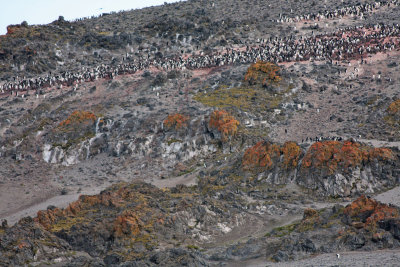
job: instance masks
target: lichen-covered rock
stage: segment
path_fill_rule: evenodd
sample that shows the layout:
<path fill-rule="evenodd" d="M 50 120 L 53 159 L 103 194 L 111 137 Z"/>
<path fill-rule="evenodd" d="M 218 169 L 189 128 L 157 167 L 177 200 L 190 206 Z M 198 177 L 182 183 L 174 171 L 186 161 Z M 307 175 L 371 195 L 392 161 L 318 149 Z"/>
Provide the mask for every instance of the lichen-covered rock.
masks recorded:
<path fill-rule="evenodd" d="M 242 162 L 243 168 L 248 169 L 259 167 L 269 169 L 278 163 L 280 155 L 280 149 L 279 145 L 269 143 L 269 142 L 260 141 L 254 146 L 246 150 L 244 154 Z"/>
<path fill-rule="evenodd" d="M 291 182 L 295 179 L 300 158 L 302 154 L 301 148 L 294 142 L 287 142 L 282 145 L 272 143 L 265 141 L 260 141 L 255 145 L 247 149 L 244 154 L 242 160 L 242 169 L 266 177 L 267 181 L 276 184 L 286 184 Z"/>
<path fill-rule="evenodd" d="M 186 123 L 189 118 L 181 114 L 177 113 L 176 114 L 168 115 L 168 116 L 164 121 L 163 123 L 166 128 L 168 129 L 179 130 L 185 126 L 187 126 Z"/>
<path fill-rule="evenodd" d="M 389 148 L 373 148 L 350 140 L 342 142 L 336 141 L 315 142 L 308 150 L 302 162 L 302 169 L 304 170 L 310 168 L 316 168 L 320 169 L 328 174 L 333 174 L 340 170 L 344 172 L 349 171 L 353 168 L 359 167 L 375 160 L 382 161 L 390 161 L 396 159 L 394 154 Z"/>
<path fill-rule="evenodd" d="M 42 155 L 43 160 L 49 163 L 55 164 L 72 165 L 86 160 L 102 153 L 115 157 L 128 156 L 142 158 L 148 157 L 166 159 L 164 163 L 167 166 L 173 166 L 178 162 L 186 160 L 215 151 L 217 147 L 214 143 L 210 142 L 213 138 L 208 129 L 207 123 L 203 115 L 191 119 L 187 116 L 179 114 L 170 115 L 160 123 L 160 122 L 151 117 L 144 119 L 134 119 L 129 116 L 120 120 L 100 117 L 96 118 L 93 113 L 75 112 L 46 135 Z"/>
<path fill-rule="evenodd" d="M 303 217 L 301 220 L 288 225 L 278 227 L 269 232 L 265 237 L 253 238 L 244 243 L 240 243 L 229 246 L 224 252 L 219 254 L 226 255 L 225 259 L 234 259 L 239 255 L 246 255 L 241 257 L 247 259 L 261 255 L 273 261 L 281 262 L 302 259 L 316 253 L 339 253 L 345 250 L 370 250 L 400 247 L 399 236 L 399 208 L 380 203 L 378 201 L 362 196 L 350 204 L 346 207 L 338 206 L 331 208 L 326 208 L 321 210 L 305 209 Z M 364 222 L 361 227 L 348 218 Z M 248 248 L 257 248 L 252 250 Z M 217 258 L 216 254 L 213 257 Z"/>
<path fill-rule="evenodd" d="M 365 227 L 372 231 L 378 227 L 378 222 L 391 219 L 399 218 L 400 214 L 398 208 L 377 202 L 377 201 L 372 199 L 362 196 L 353 202 L 344 210 L 344 214 L 349 217 L 346 221 L 349 222 L 363 222 Z"/>
<path fill-rule="evenodd" d="M 22 219 L 13 227 L 0 228 L 0 266 L 22 266 L 30 262 L 48 262 L 60 257 L 64 257 L 73 252 L 72 248 L 65 240 L 59 239 L 53 234 L 45 230 L 41 225 L 37 223 L 30 217 L 27 217 Z"/>
<path fill-rule="evenodd" d="M 241 161 L 242 169 L 247 172 L 258 174 L 259 178 L 264 177 L 268 182 L 278 184 L 286 184 L 293 182 L 310 189 L 316 190 L 318 194 L 336 196 L 348 196 L 357 193 L 371 193 L 395 185 L 397 181 L 396 173 L 393 170 L 393 166 L 397 164 L 397 152 L 390 148 L 376 148 L 350 140 L 341 142 L 337 141 L 331 141 L 315 142 L 306 150 L 293 142 L 287 142 L 281 145 L 265 141 L 261 141 L 246 150 Z"/>
<path fill-rule="evenodd" d="M 258 61 L 250 66 L 247 71 L 244 80 L 248 82 L 252 85 L 258 83 L 256 82 L 260 82 L 263 86 L 267 86 L 273 83 L 277 83 L 281 81 L 282 79 L 278 74 L 279 70 L 280 70 L 279 66 L 275 65 L 274 63 L 268 62 Z"/>
<path fill-rule="evenodd" d="M 156 249 L 164 256 L 162 248 L 166 244 L 173 245 L 175 239 L 184 240 L 190 249 L 191 244 L 208 242 L 231 231 L 242 219 L 236 215 L 238 211 L 228 201 L 218 202 L 207 196 L 209 204 L 204 204 L 204 195 L 197 193 L 196 188 L 181 186 L 174 188 L 161 190 L 151 185 L 142 183 L 116 185 L 95 196 L 80 196 L 78 201 L 73 202 L 65 209 L 50 207 L 44 211 L 39 211 L 34 221 L 45 231 L 55 235 L 59 239 L 67 242 L 72 249 L 87 252 L 92 258 L 100 258 L 106 263 L 116 258 L 109 255 L 119 255 L 116 263 L 142 260 L 144 261 L 169 262 L 177 264 L 182 258 L 175 258 L 172 254 L 164 259 L 155 256 L 151 256 Z M 183 249 L 181 252 L 189 263 L 193 264 L 198 261 L 203 265 L 206 264 L 201 255 Z M 222 209 L 229 209 L 229 213 L 224 213 Z"/>
<path fill-rule="evenodd" d="M 75 140 L 82 139 L 93 136 L 95 132 L 95 124 L 97 119 L 96 115 L 89 111 L 74 111 L 64 120 L 59 123 L 52 131 L 52 135 L 51 140 L 55 143 L 59 142 L 61 145 L 65 141 L 66 144 L 74 142 Z"/>
<path fill-rule="evenodd" d="M 216 137 L 222 140 L 222 141 L 226 141 L 236 135 L 238 129 L 239 123 L 235 118 L 226 111 L 224 110 L 215 110 L 210 116 L 208 126 L 214 135 Z"/>
<path fill-rule="evenodd" d="M 389 148 L 375 148 L 351 141 L 337 142 L 339 141 L 327 141 L 323 142 L 316 142 L 309 148 L 302 160 L 299 175 L 297 180 L 300 185 L 317 190 L 320 194 L 331 195 L 348 196 L 352 194 L 365 192 L 371 193 L 393 185 L 398 181 L 391 171 L 392 165 L 396 163 L 397 156 L 394 151 Z"/>
<path fill-rule="evenodd" d="M 387 109 L 387 113 L 390 115 L 395 116 L 400 116 L 400 99 L 397 100 L 391 103 Z"/>
<path fill-rule="evenodd" d="M 254 146 L 246 150 L 243 157 L 242 161 L 242 165 L 244 169 L 249 170 L 257 170 L 270 169 L 278 165 L 283 169 L 295 169 L 298 165 L 301 154 L 301 150 L 299 146 L 294 142 L 287 142 L 282 145 L 272 143 L 265 141 L 260 141 Z"/>

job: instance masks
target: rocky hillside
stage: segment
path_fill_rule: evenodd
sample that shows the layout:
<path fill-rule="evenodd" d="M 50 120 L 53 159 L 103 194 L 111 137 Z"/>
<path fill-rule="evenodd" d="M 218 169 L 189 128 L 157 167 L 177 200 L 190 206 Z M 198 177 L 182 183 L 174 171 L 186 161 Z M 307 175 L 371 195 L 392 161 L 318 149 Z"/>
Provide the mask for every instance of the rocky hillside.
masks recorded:
<path fill-rule="evenodd" d="M 102 266 L 119 265 L 174 266 L 179 265 L 204 266 L 218 262 L 227 262 L 240 259 L 263 258 L 277 262 L 298 259 L 317 253 L 339 252 L 346 250 L 369 250 L 391 248 L 398 248 L 400 244 L 399 228 L 400 218 L 400 208 L 380 203 L 372 199 L 362 196 L 345 207 L 339 205 L 319 210 L 309 208 L 304 210 L 303 218 L 289 225 L 275 228 L 268 232 L 257 228 L 256 235 L 245 242 L 224 246 L 236 234 L 234 229 L 241 225 L 246 225 L 253 220 L 261 221 L 270 218 L 272 214 L 285 212 L 284 205 L 262 204 L 257 201 L 250 203 L 242 196 L 235 194 L 225 186 L 212 186 L 203 184 L 193 187 L 179 186 L 172 189 L 160 189 L 145 183 L 117 184 L 95 196 L 82 196 L 63 210 L 50 205 L 46 211 L 40 211 L 35 219 L 29 218 L 21 219 L 13 228 L 3 224 L 0 229 L 2 265 L 57 264 L 68 266 L 83 264 Z"/>
<path fill-rule="evenodd" d="M 211 2 L 204 0 L 194 0 L 155 7 L 109 14 L 104 14 L 99 17 L 71 22 L 67 21 L 61 16 L 55 21 L 47 25 L 29 25 L 25 23 L 8 26 L 6 35 L 0 37 L 0 78 L 7 79 L 17 76 L 34 77 L 56 71 L 74 71 L 104 63 L 117 63 L 124 57 L 137 58 L 149 54 L 153 57 L 174 56 L 183 53 L 191 53 L 200 49 L 206 52 L 236 45 L 251 45 L 262 39 L 279 36 L 301 35 L 299 29 L 291 25 L 277 24 L 276 20 L 284 16 L 315 13 L 363 4 L 376 2 L 371 0 L 335 2 L 306 1 L 300 2 L 292 0 L 256 1 L 249 1 L 242 3 L 232 0 L 225 0 Z M 398 7 L 390 10 L 380 10 L 366 14 L 362 23 L 356 20 L 332 26 L 310 27 L 305 26 L 302 30 L 309 31 L 322 32 L 347 25 L 360 25 L 372 23 L 397 23 Z"/>
<path fill-rule="evenodd" d="M 61 18 L 49 25 L 10 25 L 7 35 L 0 37 L 0 124 L 0 261 L 0 266 L 221 266 L 256 266 L 283 262 L 300 266 L 318 254 L 370 251 L 399 250 L 399 208 L 389 203 L 399 203 L 400 161 L 400 97 L 398 89 L 400 80 L 400 29 L 397 24 L 399 1 L 349 1 L 326 3 L 319 1 L 199 1 L 195 0 L 131 11 L 103 15 L 99 17 L 69 22 Z M 328 266 L 343 263 L 327 261 Z M 398 264 L 393 257 L 388 264 Z"/>

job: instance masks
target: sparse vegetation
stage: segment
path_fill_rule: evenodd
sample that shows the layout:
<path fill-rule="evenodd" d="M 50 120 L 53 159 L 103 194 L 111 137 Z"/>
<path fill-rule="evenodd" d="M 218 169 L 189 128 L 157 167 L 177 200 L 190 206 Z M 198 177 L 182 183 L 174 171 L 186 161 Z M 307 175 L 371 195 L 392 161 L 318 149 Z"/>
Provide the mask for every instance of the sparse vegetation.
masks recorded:
<path fill-rule="evenodd" d="M 172 138 L 167 141 L 168 146 L 169 146 L 174 143 L 180 143 L 183 141 L 175 138 Z"/>
<path fill-rule="evenodd" d="M 168 116 L 163 122 L 165 127 L 169 129 L 179 130 L 187 125 L 188 117 L 178 113 L 169 115 Z"/>
<path fill-rule="evenodd" d="M 272 84 L 275 84 L 281 81 L 282 79 L 278 74 L 278 73 L 280 69 L 276 64 L 269 62 L 258 61 L 250 66 L 245 76 L 245 81 L 247 81 L 250 85 L 254 85 L 258 83 L 260 83 L 264 86 L 268 86 Z"/>
<path fill-rule="evenodd" d="M 387 115 L 384 117 L 384 121 L 390 126 L 398 131 L 400 128 L 400 99 L 398 99 L 390 104 L 388 108 L 386 110 Z"/>
<path fill-rule="evenodd" d="M 72 129 L 77 125 L 82 123 L 87 125 L 92 124 L 96 121 L 96 117 L 92 112 L 88 111 L 74 111 L 68 118 L 59 123 L 58 128 L 66 130 Z"/>
<path fill-rule="evenodd" d="M 387 109 L 387 111 L 389 115 L 393 115 L 393 116 L 395 115 L 400 116 L 400 99 L 397 100 L 391 103 Z"/>
<path fill-rule="evenodd" d="M 265 236 L 268 237 L 272 237 L 270 236 L 277 237 L 283 237 L 288 235 L 292 233 L 296 228 L 298 224 L 299 223 L 295 223 L 291 224 L 274 228 L 271 232 L 266 234 Z"/>
<path fill-rule="evenodd" d="M 226 86 L 221 86 L 216 89 L 211 91 L 209 90 L 205 93 L 201 91 L 195 95 L 194 99 L 204 104 L 205 105 L 222 109 L 233 108 L 237 108 L 241 110 L 251 112 L 263 114 L 270 112 L 279 107 L 279 105 L 290 98 L 288 95 L 290 88 L 280 91 L 273 92 L 254 86 L 248 86 L 234 87 L 230 88 Z"/>
<path fill-rule="evenodd" d="M 195 245 L 188 245 L 186 246 L 188 249 L 195 250 L 199 250 L 199 247 Z"/>

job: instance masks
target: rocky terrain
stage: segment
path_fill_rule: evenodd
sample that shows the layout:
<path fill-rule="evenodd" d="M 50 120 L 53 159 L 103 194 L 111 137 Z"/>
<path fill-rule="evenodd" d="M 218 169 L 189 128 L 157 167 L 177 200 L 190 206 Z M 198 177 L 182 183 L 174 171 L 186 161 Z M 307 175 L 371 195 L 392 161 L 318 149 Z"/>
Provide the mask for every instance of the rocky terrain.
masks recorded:
<path fill-rule="evenodd" d="M 58 76 L 59 84 L 39 87 L 35 90 L 16 88 L 22 93 L 3 91 L 0 96 L 0 266 L 257 266 L 274 265 L 319 266 L 397 265 L 400 242 L 400 196 L 400 103 L 399 90 L 400 38 L 396 26 L 399 10 L 398 1 L 351 1 L 335 2 L 311 1 L 189 1 L 138 10 L 120 12 L 73 22 L 65 21 L 62 17 L 49 25 L 10 25 L 7 35 L 0 36 L 0 86 L 22 79 L 38 79 L 67 72 L 76 73 L 101 65 L 106 69 L 118 68 L 120 63 L 144 64 L 134 71 L 82 81 L 63 82 L 64 76 Z M 163 68 L 151 63 L 158 60 L 187 59 L 200 60 L 205 54 L 211 58 L 233 50 L 249 51 L 250 47 L 267 46 L 289 36 L 295 42 L 316 36 L 339 43 L 353 34 L 373 35 L 376 28 L 381 30 L 372 40 L 391 45 L 373 47 L 371 39 L 363 44 L 365 51 L 332 52 L 336 59 L 323 59 L 315 55 L 301 60 L 282 59 L 277 62 L 242 60 L 200 67 Z M 308 14 L 335 14 L 335 10 L 356 10 L 352 14 L 303 20 L 289 19 Z M 360 5 L 371 5 L 371 10 L 360 14 Z M 364 257 L 366 250 L 376 257 Z"/>

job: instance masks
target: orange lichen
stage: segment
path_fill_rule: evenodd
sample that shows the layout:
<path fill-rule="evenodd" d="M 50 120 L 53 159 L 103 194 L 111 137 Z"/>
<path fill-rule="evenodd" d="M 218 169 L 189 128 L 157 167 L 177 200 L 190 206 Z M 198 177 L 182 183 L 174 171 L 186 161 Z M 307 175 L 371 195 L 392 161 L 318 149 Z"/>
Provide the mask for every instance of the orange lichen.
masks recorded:
<path fill-rule="evenodd" d="M 71 125 L 82 124 L 80 123 L 89 124 L 93 123 L 96 121 L 96 117 L 92 112 L 86 111 L 74 111 L 70 116 L 59 124 L 59 127 L 67 127 Z"/>
<path fill-rule="evenodd" d="M 9 35 L 13 34 L 21 29 L 21 26 L 19 25 L 11 25 L 7 26 L 7 35 Z"/>
<path fill-rule="evenodd" d="M 49 230 L 54 223 L 61 217 L 59 216 L 63 216 L 63 211 L 57 208 L 56 208 L 51 210 L 49 210 L 51 209 L 38 211 L 37 215 L 38 216 L 34 219 L 38 222 L 46 229 Z"/>
<path fill-rule="evenodd" d="M 282 79 L 278 74 L 278 73 L 280 69 L 276 64 L 269 62 L 257 61 L 257 62 L 253 64 L 249 67 L 245 76 L 245 81 L 249 82 L 250 84 L 254 84 L 261 80 L 263 85 L 267 85 L 272 82 L 276 83 L 282 80 Z"/>
<path fill-rule="evenodd" d="M 342 142 L 336 141 L 315 142 L 308 150 L 303 160 L 302 167 L 307 168 L 313 167 L 316 168 L 326 168 L 331 175 L 340 167 L 345 170 L 351 167 L 357 167 L 373 159 L 386 160 L 394 159 L 393 152 L 387 148 L 374 148 L 351 141 L 346 141 Z"/>
<path fill-rule="evenodd" d="M 91 216 L 102 216 L 104 212 L 112 210 L 113 216 L 110 221 L 110 227 L 115 235 L 115 237 L 122 238 L 135 238 L 144 233 L 148 233 L 152 231 L 155 224 L 163 224 L 165 220 L 164 214 L 153 208 L 149 204 L 149 200 L 159 194 L 164 194 L 160 190 L 154 187 L 143 187 L 133 184 L 135 185 L 116 185 L 111 190 L 105 191 L 98 195 L 90 196 L 81 195 L 77 201 L 71 203 L 67 208 L 63 209 L 56 208 L 38 212 L 37 216 L 34 220 L 48 230 L 52 232 L 57 232 L 66 230 L 69 231 L 73 225 L 80 224 L 87 224 L 90 220 Z M 131 208 L 127 209 L 128 205 Z"/>
<path fill-rule="evenodd" d="M 105 206 L 111 206 L 118 207 L 122 205 L 123 201 L 123 197 L 121 192 L 117 192 L 112 194 L 109 192 L 104 192 L 103 194 L 91 196 L 81 195 L 78 200 L 71 203 L 65 209 L 61 209 L 57 208 L 38 211 L 37 215 L 38 216 L 34 219 L 48 230 L 51 229 L 53 224 L 57 223 L 57 221 L 63 218 L 71 217 L 75 217 L 81 210 L 85 209 L 89 209 L 94 206 L 99 204 Z"/>
<path fill-rule="evenodd" d="M 209 122 L 209 126 L 216 129 L 221 133 L 223 141 L 230 137 L 235 135 L 237 132 L 238 127 L 239 123 L 233 116 L 229 115 L 227 111 L 221 110 L 215 110 L 211 115 Z"/>
<path fill-rule="evenodd" d="M 378 202 L 363 195 L 357 199 L 347 206 L 344 210 L 344 214 L 351 216 L 349 217 L 357 218 L 361 220 L 363 219 L 361 218 L 367 218 L 373 213 L 375 209 L 378 204 Z"/>
<path fill-rule="evenodd" d="M 387 109 L 387 112 L 391 115 L 400 115 L 400 99 L 397 100 L 391 103 Z"/>
<path fill-rule="evenodd" d="M 337 161 L 338 157 L 333 156 L 339 154 L 339 147 L 340 143 L 336 141 L 328 141 L 326 142 L 317 142 L 312 145 L 307 152 L 303 160 L 302 166 L 307 168 L 312 166 L 317 167 L 321 167 L 325 165 L 330 169 L 336 168 Z"/>
<path fill-rule="evenodd" d="M 394 207 L 389 206 L 384 204 L 379 204 L 372 215 L 367 219 L 365 223 L 366 227 L 375 227 L 379 221 L 387 219 L 396 218 L 400 217 L 399 216 L 399 211 Z"/>
<path fill-rule="evenodd" d="M 22 249 L 30 246 L 25 242 L 23 241 L 20 243 L 19 243 L 17 247 L 19 248 L 17 249 Z"/>
<path fill-rule="evenodd" d="M 38 211 L 37 216 L 35 220 L 42 225 L 45 229 L 50 230 L 54 224 L 55 224 L 61 219 L 69 217 L 73 217 L 77 216 L 79 212 L 83 209 L 89 205 L 84 205 L 84 202 L 82 202 L 81 196 L 78 200 L 69 204 L 67 208 L 63 209 L 62 209 L 57 208 Z"/>
<path fill-rule="evenodd" d="M 242 162 L 244 169 L 248 169 L 260 167 L 270 169 L 280 156 L 280 148 L 278 145 L 263 141 L 260 141 L 254 146 L 246 150 L 243 157 Z"/>
<path fill-rule="evenodd" d="M 129 210 L 127 210 L 122 213 L 122 214 L 118 216 L 114 222 L 113 229 L 114 232 L 117 237 L 122 237 L 128 235 L 138 235 L 141 229 L 143 223 L 141 221 L 138 215 L 138 214 L 133 211 Z"/>
<path fill-rule="evenodd" d="M 318 216 L 318 212 L 315 210 L 311 208 L 306 208 L 304 211 L 303 216 L 303 220 L 308 220 L 306 219 L 312 218 L 316 216 Z"/>
<path fill-rule="evenodd" d="M 392 150 L 388 148 L 373 148 L 369 153 L 369 159 L 371 160 L 375 158 L 379 160 L 394 160 L 394 154 Z"/>
<path fill-rule="evenodd" d="M 264 168 L 269 169 L 279 162 L 280 155 L 283 155 L 283 167 L 286 169 L 294 168 L 297 167 L 301 152 L 300 147 L 294 142 L 287 142 L 281 147 L 280 145 L 267 142 L 261 141 L 254 146 L 246 150 L 242 160 L 242 164 L 244 169 L 260 168 Z"/>
<path fill-rule="evenodd" d="M 284 161 L 283 163 L 286 169 L 292 168 L 293 167 L 297 167 L 299 160 L 301 152 L 301 150 L 297 143 L 293 142 L 285 142 L 282 148 L 281 149 L 281 153 L 282 153 L 284 157 Z"/>
<path fill-rule="evenodd" d="M 186 126 L 186 123 L 189 118 L 181 114 L 177 113 L 176 114 L 168 115 L 168 116 L 164 121 L 163 123 L 166 128 L 168 128 L 178 130 L 182 128 L 184 126 Z"/>
<path fill-rule="evenodd" d="M 306 231 L 313 228 L 315 225 L 320 223 L 321 221 L 321 219 L 317 211 L 311 208 L 306 208 L 304 211 L 303 218 L 297 228 L 297 230 L 301 232 Z"/>
<path fill-rule="evenodd" d="M 345 214 L 351 217 L 353 221 L 359 221 L 365 223 L 365 227 L 371 230 L 375 228 L 378 222 L 382 220 L 394 218 L 398 218 L 400 214 L 398 209 L 392 206 L 386 205 L 365 196 L 362 196 L 350 204 L 345 208 L 344 213 Z"/>

